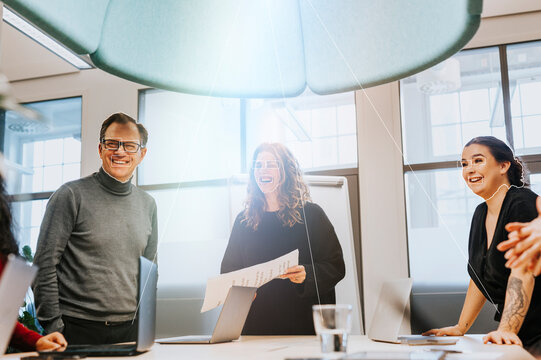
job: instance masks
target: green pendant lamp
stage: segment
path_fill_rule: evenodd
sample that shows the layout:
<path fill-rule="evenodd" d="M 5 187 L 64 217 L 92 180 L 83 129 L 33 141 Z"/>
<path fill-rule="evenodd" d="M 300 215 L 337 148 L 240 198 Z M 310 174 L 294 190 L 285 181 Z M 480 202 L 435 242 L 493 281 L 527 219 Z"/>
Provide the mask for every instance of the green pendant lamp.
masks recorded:
<path fill-rule="evenodd" d="M 228 97 L 286 97 L 298 95 L 308 86 L 314 93 L 327 94 L 360 89 L 396 80 L 417 73 L 446 59 L 458 51 L 472 38 L 479 26 L 483 0 L 46 0 L 4 0 L 5 4 L 78 54 L 88 54 L 96 66 L 112 74 L 153 87 L 194 94 Z"/>

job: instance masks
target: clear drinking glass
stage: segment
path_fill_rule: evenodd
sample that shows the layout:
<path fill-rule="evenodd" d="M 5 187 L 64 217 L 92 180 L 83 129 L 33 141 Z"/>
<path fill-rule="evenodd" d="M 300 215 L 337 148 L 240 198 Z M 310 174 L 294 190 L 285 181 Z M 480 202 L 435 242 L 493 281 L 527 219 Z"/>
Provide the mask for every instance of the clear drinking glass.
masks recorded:
<path fill-rule="evenodd" d="M 313 316 L 315 331 L 319 335 L 321 343 L 321 349 L 323 353 L 336 352 L 346 352 L 347 348 L 348 335 L 351 330 L 352 322 L 351 318 L 352 310 L 352 306 L 344 304 L 330 305 L 313 305 Z"/>

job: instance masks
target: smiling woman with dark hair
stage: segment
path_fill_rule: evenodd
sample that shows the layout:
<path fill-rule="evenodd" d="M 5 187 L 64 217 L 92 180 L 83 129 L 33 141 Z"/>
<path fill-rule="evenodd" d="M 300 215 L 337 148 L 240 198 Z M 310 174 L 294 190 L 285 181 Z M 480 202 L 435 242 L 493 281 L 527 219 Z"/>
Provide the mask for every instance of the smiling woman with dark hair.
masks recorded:
<path fill-rule="evenodd" d="M 26 328 L 21 324 L 17 322 L 9 345 L 21 351 L 29 351 L 38 350 L 38 351 L 59 349 L 67 344 L 62 334 L 57 332 L 44 336 Z M 0 279 L 5 264 L 7 260 L 7 255 L 12 254 L 18 254 L 18 245 L 13 235 L 12 228 L 12 219 L 9 204 L 5 190 L 3 177 L 0 174 Z"/>
<path fill-rule="evenodd" d="M 299 250 L 299 265 L 288 269 L 287 273 L 259 288 L 244 327 L 243 335 L 299 335 L 314 334 L 312 315 L 312 305 L 320 303 L 325 304 L 336 303 L 334 286 L 345 276 L 345 267 L 341 248 L 332 225 L 321 207 L 311 202 L 308 188 L 304 182 L 297 161 L 285 146 L 277 143 L 260 145 L 255 151 L 248 189 L 245 209 L 237 216 L 221 266 L 221 273 L 229 272 L 271 260 L 297 249 Z"/>
<path fill-rule="evenodd" d="M 526 170 L 520 160 L 515 157 L 511 149 L 503 141 L 491 136 L 483 136 L 472 139 L 464 148 L 461 162 L 463 178 L 470 189 L 485 200 L 475 210 L 470 227 L 468 272 L 471 278 L 461 315 L 457 325 L 428 331 L 423 335 L 447 335 L 460 336 L 465 334 L 472 325 L 487 299 L 496 306 L 495 320 L 500 322 L 497 330 L 491 332 L 485 337 L 485 341 L 497 344 L 517 344 L 522 345 L 533 354 L 540 354 L 541 346 L 541 280 L 535 278 L 526 266 L 518 267 L 511 270 L 505 267 L 506 260 L 503 253 L 497 250 L 497 246 L 509 237 L 505 225 L 511 222 L 529 222 L 537 216 L 536 205 L 537 195 L 529 189 L 525 180 Z"/>

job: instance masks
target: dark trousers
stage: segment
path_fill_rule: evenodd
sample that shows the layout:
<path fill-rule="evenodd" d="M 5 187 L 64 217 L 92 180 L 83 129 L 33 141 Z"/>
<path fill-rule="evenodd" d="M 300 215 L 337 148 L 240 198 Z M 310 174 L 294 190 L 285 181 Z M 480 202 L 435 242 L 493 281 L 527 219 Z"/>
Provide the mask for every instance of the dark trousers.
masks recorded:
<path fill-rule="evenodd" d="M 101 321 L 94 321 L 65 316 L 65 314 L 62 318 L 64 325 L 63 333 L 69 345 L 90 344 L 107 344 L 136 341 L 137 333 L 137 320 L 125 322 L 108 323 Z"/>

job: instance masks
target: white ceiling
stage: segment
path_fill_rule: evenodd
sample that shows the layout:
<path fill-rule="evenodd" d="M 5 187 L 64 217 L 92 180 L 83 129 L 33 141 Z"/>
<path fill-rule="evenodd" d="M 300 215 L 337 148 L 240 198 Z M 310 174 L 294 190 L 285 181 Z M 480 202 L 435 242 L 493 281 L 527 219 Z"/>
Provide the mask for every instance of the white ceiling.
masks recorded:
<path fill-rule="evenodd" d="M 0 51 L 0 67 L 2 71 L 7 77 L 9 81 L 15 81 L 25 79 L 42 77 L 62 74 L 75 72 L 79 70 L 36 42 L 32 40 L 5 22 L 1 22 Z"/>
<path fill-rule="evenodd" d="M 80 71 L 56 55 L 52 53 L 7 24 L 3 22 L 2 24 L 0 40 L 0 66 L 1 70 L 7 77 L 11 81 L 50 76 L 75 72 Z M 541 0 L 484 0 L 482 17 L 490 17 L 514 14 L 535 11 L 541 11 Z"/>
<path fill-rule="evenodd" d="M 527 12 L 537 11 L 541 11 L 541 0 L 483 0 L 483 8 L 482 17 L 488 17 L 508 15 Z"/>

